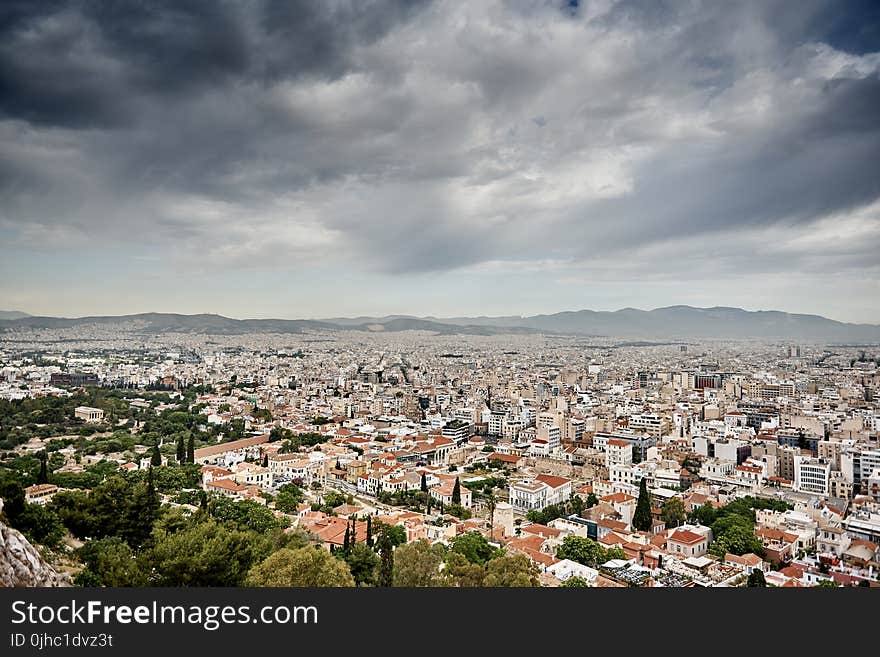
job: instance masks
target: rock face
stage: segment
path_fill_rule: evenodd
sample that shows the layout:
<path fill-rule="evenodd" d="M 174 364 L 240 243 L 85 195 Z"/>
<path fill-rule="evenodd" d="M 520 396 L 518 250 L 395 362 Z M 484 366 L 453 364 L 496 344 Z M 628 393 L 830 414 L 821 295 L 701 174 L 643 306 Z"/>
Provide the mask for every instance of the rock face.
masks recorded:
<path fill-rule="evenodd" d="M 57 572 L 54 568 L 44 561 L 35 547 L 19 532 L 0 521 L 0 587 L 49 587 L 72 586 L 68 575 Z"/>

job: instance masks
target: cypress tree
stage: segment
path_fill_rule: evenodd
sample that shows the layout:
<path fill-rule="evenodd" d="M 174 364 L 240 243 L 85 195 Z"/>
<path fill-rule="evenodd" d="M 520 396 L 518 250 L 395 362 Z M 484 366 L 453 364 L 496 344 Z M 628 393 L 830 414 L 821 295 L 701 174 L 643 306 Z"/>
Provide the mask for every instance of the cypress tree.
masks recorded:
<path fill-rule="evenodd" d="M 39 456 L 40 466 L 37 478 L 37 484 L 44 484 L 48 483 L 48 475 L 47 460 L 47 456 L 45 452 L 41 452 Z"/>
<path fill-rule="evenodd" d="M 368 514 L 366 521 L 366 545 L 371 548 L 373 544 L 372 533 L 371 518 L 372 516 Z"/>
<path fill-rule="evenodd" d="M 460 484 L 459 477 L 456 477 L 451 497 L 452 504 L 461 505 L 461 497 Z"/>
<path fill-rule="evenodd" d="M 763 571 L 757 568 L 749 575 L 747 582 L 747 587 L 751 588 L 754 587 L 765 587 L 767 586 Z"/>
<path fill-rule="evenodd" d="M 350 543 L 350 525 L 347 521 L 344 537 L 342 549 L 345 554 L 349 553 Z"/>
<path fill-rule="evenodd" d="M 194 438 L 193 434 L 190 434 L 188 440 L 186 452 L 186 461 L 190 463 L 194 463 Z"/>
<path fill-rule="evenodd" d="M 183 434 L 179 434 L 177 440 L 176 452 L 176 456 L 178 463 L 184 463 L 186 459 L 186 449 Z"/>
<path fill-rule="evenodd" d="M 124 511 L 126 516 L 124 539 L 134 548 L 140 547 L 151 535 L 154 523 L 159 513 L 160 501 L 154 484 L 153 469 L 149 467 L 146 482 L 139 485 L 135 491 L 131 502 Z"/>
<path fill-rule="evenodd" d="M 425 493 L 428 493 L 428 488 L 426 476 L 425 472 L 422 472 L 421 479 L 421 491 Z"/>
<path fill-rule="evenodd" d="M 378 585 L 382 587 L 391 587 L 393 583 L 393 544 L 390 536 L 384 527 L 379 534 L 377 545 L 380 553 L 380 560 L 378 580 Z"/>
<path fill-rule="evenodd" d="M 636 508 L 632 520 L 632 524 L 635 529 L 644 531 L 648 531 L 652 528 L 651 505 L 651 500 L 650 495 L 647 489 L 647 481 L 644 477 L 640 483 L 639 495 Z"/>
<path fill-rule="evenodd" d="M 154 446 L 152 452 L 151 459 L 150 463 L 152 467 L 156 467 L 161 466 L 161 454 L 158 446 Z M 149 475 L 152 477 L 152 474 Z"/>

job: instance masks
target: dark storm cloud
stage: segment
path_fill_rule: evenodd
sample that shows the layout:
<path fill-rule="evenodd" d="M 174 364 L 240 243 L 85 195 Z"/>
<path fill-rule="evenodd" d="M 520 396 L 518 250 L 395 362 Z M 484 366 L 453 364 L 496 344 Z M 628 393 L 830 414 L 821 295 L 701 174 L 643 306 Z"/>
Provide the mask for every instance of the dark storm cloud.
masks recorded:
<path fill-rule="evenodd" d="M 94 1 L 74 2 L 10 2 L 0 5 L 0 111 L 8 117 L 57 126 L 101 126 L 134 120 L 132 103 L 141 95 L 156 101 L 239 83 L 262 83 L 305 76 L 335 78 L 357 65 L 352 56 L 352 48 L 373 43 L 399 22 L 407 19 L 425 3 L 404 1 L 334 3 L 269 0 L 265 2 Z"/>
<path fill-rule="evenodd" d="M 11 228 L 24 245 L 98 237 L 116 244 L 150 244 L 162 257 L 225 267 L 289 266 L 291 253 L 383 272 L 435 272 L 493 261 L 601 261 L 638 248 L 661 271 L 668 253 L 651 255 L 651 246 L 677 239 L 696 239 L 691 248 L 711 253 L 714 239 L 752 249 L 757 235 L 787 226 L 809 233 L 824 219 L 860 209 L 880 199 L 880 91 L 876 9 L 870 4 L 839 5 L 829 1 L 728 3 L 402 2 L 6 2 L 0 7 L 0 228 Z M 810 244 L 761 256 L 760 266 L 807 267 Z M 865 254 L 838 252 L 825 265 L 843 272 Z M 874 218 L 845 225 L 860 230 Z"/>

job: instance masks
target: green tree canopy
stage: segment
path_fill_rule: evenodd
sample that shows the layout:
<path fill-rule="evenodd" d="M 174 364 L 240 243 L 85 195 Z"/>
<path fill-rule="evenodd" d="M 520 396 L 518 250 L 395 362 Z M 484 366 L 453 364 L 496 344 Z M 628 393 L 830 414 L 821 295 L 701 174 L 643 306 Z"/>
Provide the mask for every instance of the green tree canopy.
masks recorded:
<path fill-rule="evenodd" d="M 571 576 L 562 583 L 560 587 L 575 587 L 579 588 L 584 587 L 589 587 L 588 582 L 582 578 L 578 576 Z"/>
<path fill-rule="evenodd" d="M 662 508 L 662 517 L 668 528 L 676 527 L 684 523 L 686 519 L 686 513 L 682 500 L 676 497 L 672 497 L 665 502 Z"/>
<path fill-rule="evenodd" d="M 539 587 L 538 577 L 538 568 L 529 558 L 522 554 L 506 554 L 492 559 L 486 565 L 487 574 L 482 585 L 489 587 Z"/>
<path fill-rule="evenodd" d="M 285 484 L 279 488 L 279 492 L 275 499 L 275 508 L 286 513 L 295 513 L 298 506 L 303 503 L 305 499 L 305 495 L 302 489 L 294 484 Z"/>
<path fill-rule="evenodd" d="M 608 554 L 601 544 L 591 539 L 577 536 L 568 536 L 564 538 L 562 543 L 557 549 L 556 557 L 559 559 L 568 559 L 584 565 L 594 567 L 603 563 L 609 560 Z"/>
<path fill-rule="evenodd" d="M 364 543 L 354 543 L 350 548 L 344 559 L 348 566 L 356 586 L 371 586 L 375 584 L 377 571 L 380 561 L 379 557 L 373 549 L 369 547 Z"/>
<path fill-rule="evenodd" d="M 444 550 L 441 545 L 432 546 L 427 540 L 422 539 L 403 545 L 396 549 L 394 555 L 393 583 L 394 587 L 422 587 L 439 586 L 442 581 L 440 570 L 440 566 L 443 562 Z"/>
<path fill-rule="evenodd" d="M 142 562 L 138 560 L 129 546 L 118 537 L 114 536 L 87 542 L 76 553 L 86 566 L 77 576 L 74 583 L 84 586 L 136 587 L 148 586 L 148 577 Z"/>
<path fill-rule="evenodd" d="M 240 530 L 218 522 L 212 518 L 205 518 L 200 521 L 188 523 L 178 531 L 157 530 L 154 536 L 154 546 L 146 557 L 152 575 L 151 582 L 159 586 L 242 586 L 251 567 L 265 557 L 271 548 L 256 532 Z"/>
<path fill-rule="evenodd" d="M 452 542 L 452 551 L 463 555 L 469 562 L 482 566 L 495 557 L 500 556 L 501 551 L 490 543 L 482 534 L 476 531 L 471 531 L 457 536 Z"/>
<path fill-rule="evenodd" d="M 471 563 L 464 554 L 453 552 L 448 552 L 445 559 L 445 567 L 443 571 L 445 585 L 457 587 L 482 587 L 486 576 L 486 570 L 484 566 L 476 563 Z"/>

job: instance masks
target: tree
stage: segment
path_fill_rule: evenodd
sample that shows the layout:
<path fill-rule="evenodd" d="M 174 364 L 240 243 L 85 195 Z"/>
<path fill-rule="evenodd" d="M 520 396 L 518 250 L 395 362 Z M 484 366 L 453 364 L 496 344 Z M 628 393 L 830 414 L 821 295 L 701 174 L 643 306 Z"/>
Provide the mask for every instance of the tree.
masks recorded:
<path fill-rule="evenodd" d="M 343 558 L 348 565 L 356 586 L 370 586 L 375 584 L 376 572 L 380 561 L 378 555 L 369 547 L 363 543 L 355 543 L 349 547 L 348 554 Z"/>
<path fill-rule="evenodd" d="M 427 587 L 440 585 L 441 581 L 440 565 L 443 563 L 444 551 L 441 545 L 432 546 L 427 540 L 420 539 L 411 543 L 400 546 L 394 553 L 393 582 L 394 587 Z"/>
<path fill-rule="evenodd" d="M 587 497 L 586 504 L 587 509 L 591 508 L 597 505 L 600 502 L 594 492 L 590 492 Z"/>
<path fill-rule="evenodd" d="M 192 433 L 190 433 L 187 443 L 186 456 L 186 461 L 189 463 L 194 463 L 194 453 L 195 449 L 194 444 L 194 437 Z"/>
<path fill-rule="evenodd" d="M 89 541 L 77 550 L 77 554 L 87 567 L 76 576 L 75 583 L 84 586 L 133 587 L 143 587 L 148 585 L 148 578 L 143 564 L 127 544 L 118 537 L 108 537 L 101 539 Z"/>
<path fill-rule="evenodd" d="M 281 523 L 275 518 L 271 510 L 252 500 L 236 501 L 224 496 L 215 496 L 209 503 L 209 511 L 212 516 L 223 522 L 227 522 L 240 529 L 250 529 L 261 534 L 280 527 Z"/>
<path fill-rule="evenodd" d="M 487 505 L 489 513 L 490 540 L 494 540 L 494 515 L 496 507 L 497 501 L 492 489 L 488 494 L 487 501 Z"/>
<path fill-rule="evenodd" d="M 270 552 L 273 545 L 255 532 L 240 530 L 210 518 L 202 518 L 192 521 L 180 516 L 170 515 L 172 522 L 166 523 L 164 518 L 153 537 L 153 547 L 144 554 L 145 565 L 152 573 L 151 584 L 161 586 L 242 586 L 250 569 Z"/>
<path fill-rule="evenodd" d="M 731 514 L 721 517 L 712 524 L 712 532 L 715 538 L 709 551 L 716 556 L 722 557 L 729 552 L 740 555 L 752 552 L 758 555 L 764 555 L 764 547 L 754 531 L 754 525 L 745 517 L 735 514 Z"/>
<path fill-rule="evenodd" d="M 668 528 L 676 527 L 684 523 L 686 519 L 686 515 L 683 503 L 680 498 L 674 497 L 666 501 L 662 508 L 662 517 Z"/>
<path fill-rule="evenodd" d="M 719 514 L 718 510 L 708 502 L 707 502 L 692 511 L 689 515 L 689 519 L 693 522 L 706 526 L 711 526 L 717 518 Z"/>
<path fill-rule="evenodd" d="M 150 465 L 153 467 L 159 467 L 162 463 L 161 458 L 161 454 L 158 446 L 153 446 L 152 453 L 150 461 Z"/>
<path fill-rule="evenodd" d="M 23 511 L 17 516 L 15 527 L 25 535 L 29 541 L 51 547 L 59 546 L 65 533 L 65 528 L 55 511 L 45 506 L 34 504 L 26 504 Z"/>
<path fill-rule="evenodd" d="M 39 471 L 37 477 L 37 484 L 44 484 L 48 483 L 48 467 L 47 465 L 48 457 L 45 451 L 42 451 L 39 456 L 40 464 Z"/>
<path fill-rule="evenodd" d="M 565 580 L 561 587 L 589 587 L 588 582 L 582 578 L 578 576 L 571 576 Z"/>
<path fill-rule="evenodd" d="M 451 504 L 461 505 L 461 489 L 460 484 L 459 477 L 456 477 L 451 496 Z"/>
<path fill-rule="evenodd" d="M 24 511 L 25 505 L 25 497 L 23 487 L 16 481 L 8 480 L 0 483 L 0 498 L 3 502 L 2 511 L 12 526 L 16 528 L 16 519 L 20 513 Z"/>
<path fill-rule="evenodd" d="M 246 585 L 261 587 L 350 587 L 356 585 L 348 566 L 345 562 L 335 558 L 325 550 L 319 547 L 304 547 L 297 549 L 285 548 L 276 552 L 252 568 L 246 578 Z"/>
<path fill-rule="evenodd" d="M 636 529 L 643 531 L 650 531 L 652 526 L 651 507 L 651 499 L 650 494 L 647 489 L 647 481 L 644 477 L 640 483 L 639 494 L 636 508 L 633 515 L 632 526 Z"/>
<path fill-rule="evenodd" d="M 295 513 L 298 506 L 304 502 L 305 498 L 305 493 L 300 487 L 292 484 L 285 484 L 279 488 L 279 492 L 275 499 L 275 508 L 286 513 Z"/>
<path fill-rule="evenodd" d="M 840 585 L 832 579 L 821 579 L 816 585 L 817 587 L 824 588 L 838 588 Z"/>
<path fill-rule="evenodd" d="M 184 435 L 182 434 L 178 434 L 176 450 L 176 456 L 178 463 L 184 463 L 186 460 L 186 448 L 185 444 Z"/>
<path fill-rule="evenodd" d="M 585 508 L 585 504 L 583 499 L 577 494 L 573 494 L 570 500 L 570 506 L 572 513 L 573 513 L 579 516 Z"/>
<path fill-rule="evenodd" d="M 125 526 L 122 536 L 133 548 L 138 548 L 150 537 L 155 522 L 159 514 L 160 508 L 160 500 L 154 485 L 152 466 L 148 471 L 147 480 L 136 487 L 134 495 L 130 503 L 125 510 Z"/>
<path fill-rule="evenodd" d="M 463 555 L 469 562 L 482 566 L 495 557 L 500 556 L 501 551 L 490 543 L 482 534 L 476 531 L 471 531 L 457 536 L 452 542 L 452 551 Z"/>
<path fill-rule="evenodd" d="M 484 582 L 484 587 L 539 587 L 538 577 L 538 568 L 529 558 L 522 554 L 496 556 L 488 562 L 486 567 L 487 573 Z"/>
<path fill-rule="evenodd" d="M 467 558 L 462 554 L 454 552 L 450 552 L 446 555 L 445 566 L 443 572 L 445 584 L 456 587 L 482 587 L 486 574 L 486 570 L 484 566 L 469 562 Z"/>
<path fill-rule="evenodd" d="M 584 565 L 594 567 L 607 561 L 608 559 L 605 549 L 597 542 L 591 539 L 577 536 L 567 536 L 562 543 L 557 549 L 556 557 L 559 559 L 568 559 Z"/>
<path fill-rule="evenodd" d="M 468 520 L 472 515 L 470 510 L 465 508 L 459 504 L 452 503 L 446 508 L 445 512 L 450 515 L 452 515 L 462 520 Z"/>
<path fill-rule="evenodd" d="M 400 525 L 388 525 L 380 522 L 379 532 L 382 534 L 387 534 L 394 548 L 406 543 L 406 531 L 404 527 Z"/>
<path fill-rule="evenodd" d="M 763 571 L 757 568 L 752 571 L 752 572 L 749 576 L 747 582 L 747 587 L 751 588 L 754 587 L 765 587 L 767 586 Z"/>
<path fill-rule="evenodd" d="M 394 555 L 393 557 L 394 545 L 389 526 L 383 524 L 379 531 L 377 543 L 380 559 L 377 585 L 383 587 L 393 587 Z"/>
<path fill-rule="evenodd" d="M 420 488 L 422 492 L 427 493 L 428 493 L 428 488 L 426 476 L 425 472 L 422 472 L 421 477 L 421 483 Z"/>
<path fill-rule="evenodd" d="M 351 523 L 347 522 L 343 541 L 342 550 L 343 554 L 348 554 L 350 546 L 350 524 Z"/>
<path fill-rule="evenodd" d="M 366 545 L 372 549 L 373 544 L 372 529 L 372 519 L 371 521 L 372 516 L 368 514 L 366 521 Z"/>

